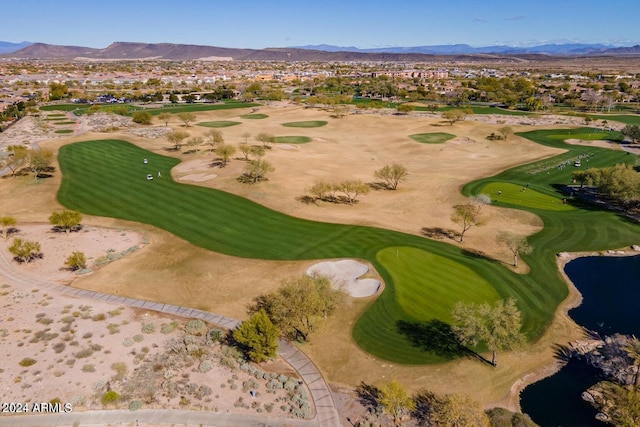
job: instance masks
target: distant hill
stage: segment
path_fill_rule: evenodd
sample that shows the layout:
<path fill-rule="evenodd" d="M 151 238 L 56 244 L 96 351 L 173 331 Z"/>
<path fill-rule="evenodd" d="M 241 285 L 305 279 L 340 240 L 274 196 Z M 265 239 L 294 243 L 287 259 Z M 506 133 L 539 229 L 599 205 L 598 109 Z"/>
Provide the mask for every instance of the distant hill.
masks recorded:
<path fill-rule="evenodd" d="M 15 43 L 3 41 L 0 41 L 0 54 L 11 53 L 28 46 L 32 44 L 31 42 L 24 41 L 19 43 Z"/>
<path fill-rule="evenodd" d="M 295 48 L 306 49 L 313 49 L 331 52 L 345 51 L 352 52 L 377 53 L 416 53 L 440 55 L 471 54 L 528 54 L 533 53 L 555 55 L 581 55 L 595 53 L 601 53 L 609 49 L 614 48 L 614 46 L 601 44 L 546 44 L 537 46 L 525 47 L 516 47 L 504 45 L 498 45 L 479 47 L 473 47 L 467 44 L 437 45 L 405 47 L 392 47 L 360 49 L 352 46 L 348 47 L 344 47 L 322 44 L 324 45 L 316 45 L 298 46 Z"/>
<path fill-rule="evenodd" d="M 282 48 L 250 49 L 227 48 L 211 46 L 159 43 L 115 42 L 103 49 L 75 46 L 63 46 L 40 43 L 34 43 L 15 51 L 1 55 L 7 57 L 38 59 L 48 59 L 125 60 L 142 60 L 146 59 L 169 60 L 248 60 L 271 61 L 398 61 L 417 62 L 462 61 L 477 62 L 489 60 L 497 60 L 515 62 L 523 60 L 556 60 L 564 56 L 573 55 L 640 55 L 640 46 L 629 48 L 612 48 L 606 45 L 586 44 L 550 44 L 524 48 L 505 46 L 492 46 L 477 48 L 464 44 L 448 45 L 363 49 L 325 45 Z"/>

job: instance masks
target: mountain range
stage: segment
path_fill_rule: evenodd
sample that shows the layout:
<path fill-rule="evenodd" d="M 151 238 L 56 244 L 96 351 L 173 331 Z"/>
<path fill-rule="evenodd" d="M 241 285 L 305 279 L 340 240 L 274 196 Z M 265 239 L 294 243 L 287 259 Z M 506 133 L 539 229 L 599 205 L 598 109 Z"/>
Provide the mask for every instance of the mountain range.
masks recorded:
<path fill-rule="evenodd" d="M 549 44 L 527 47 L 515 47 L 502 45 L 482 47 L 474 47 L 464 44 L 405 47 L 392 47 L 365 49 L 327 45 L 313 45 L 278 48 L 252 49 L 227 48 L 210 46 L 162 43 L 150 43 L 116 42 L 103 49 L 78 46 L 65 46 L 26 42 L 18 43 L 0 42 L 0 56 L 30 59 L 58 59 L 113 60 L 138 60 L 151 59 L 174 60 L 251 60 L 294 61 L 415 61 L 500 59 L 511 60 L 518 58 L 552 59 L 558 56 L 640 55 L 640 45 L 629 47 L 617 47 L 601 44 Z"/>

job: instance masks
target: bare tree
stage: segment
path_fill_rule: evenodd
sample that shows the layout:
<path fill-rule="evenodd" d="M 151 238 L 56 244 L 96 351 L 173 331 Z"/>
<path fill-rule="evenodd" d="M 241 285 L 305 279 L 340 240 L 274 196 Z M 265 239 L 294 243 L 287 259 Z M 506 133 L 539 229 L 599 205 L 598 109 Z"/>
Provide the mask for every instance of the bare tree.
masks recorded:
<path fill-rule="evenodd" d="M 192 147 L 194 147 L 196 154 L 199 150 L 199 146 L 203 144 L 203 138 L 198 136 L 199 137 L 193 137 L 186 142 L 187 146 Z"/>
<path fill-rule="evenodd" d="M 211 129 L 206 133 L 207 143 L 210 147 L 209 152 L 210 155 L 214 150 L 217 144 L 224 144 L 224 140 L 223 135 L 221 131 L 217 129 Z"/>
<path fill-rule="evenodd" d="M 499 128 L 498 127 L 498 132 L 501 134 L 502 138 L 506 141 L 513 133 L 513 129 L 509 126 L 504 126 Z"/>
<path fill-rule="evenodd" d="M 189 127 L 193 121 L 194 122 L 197 118 L 197 117 L 194 113 L 184 112 L 182 113 L 178 113 L 177 115 L 179 119 L 183 122 L 185 127 Z"/>
<path fill-rule="evenodd" d="M 248 142 L 248 138 L 252 135 L 248 132 L 244 132 L 242 135 L 243 140 L 244 138 L 244 143 L 247 144 Z"/>
<path fill-rule="evenodd" d="M 528 254 L 532 252 L 533 248 L 528 242 L 525 237 L 518 236 L 508 231 L 500 231 L 495 239 L 497 243 L 505 245 L 508 249 L 513 255 L 513 264 L 516 268 L 518 264 L 518 254 Z"/>
<path fill-rule="evenodd" d="M 274 171 L 276 169 L 269 162 L 263 159 L 250 160 L 245 167 L 245 176 L 247 177 L 254 183 L 264 179 L 267 173 Z"/>
<path fill-rule="evenodd" d="M 391 165 L 386 165 L 381 169 L 374 172 L 376 178 L 384 180 L 388 189 L 396 190 L 399 183 L 406 180 L 408 173 L 407 169 L 402 165 L 395 163 Z"/>
<path fill-rule="evenodd" d="M 265 132 L 261 132 L 256 136 L 256 140 L 260 142 L 262 142 L 264 148 L 267 149 L 271 148 L 270 145 L 271 143 L 275 142 L 275 136 L 271 134 Z"/>
<path fill-rule="evenodd" d="M 235 153 L 236 149 L 234 146 L 224 144 L 220 144 L 216 149 L 215 151 L 217 155 L 219 155 L 222 159 L 222 163 L 221 167 L 225 167 L 229 161 L 229 160 L 234 153 Z"/>
<path fill-rule="evenodd" d="M 45 149 L 37 149 L 28 151 L 26 162 L 26 165 L 33 174 L 34 176 L 34 180 L 37 182 L 39 175 L 45 170 L 50 167 L 51 163 L 53 159 L 53 152 L 49 150 Z"/>
<path fill-rule="evenodd" d="M 7 153 L 9 154 L 1 158 L 0 159 L 0 168 L 7 168 L 11 171 L 12 177 L 16 178 L 15 177 L 19 169 L 26 164 L 28 158 L 29 152 L 26 147 L 22 146 L 12 145 L 7 147 Z"/>
<path fill-rule="evenodd" d="M 479 210 L 478 206 L 471 203 L 454 205 L 454 211 L 450 219 L 455 223 L 460 224 L 462 228 L 459 241 L 463 243 L 464 235 L 471 227 L 482 225 L 479 215 Z"/>
<path fill-rule="evenodd" d="M 370 187 L 359 180 L 347 180 L 339 183 L 339 188 L 345 195 L 350 205 L 354 205 L 357 200 L 358 195 L 362 194 L 366 194 L 370 191 Z"/>
<path fill-rule="evenodd" d="M 11 229 L 16 224 L 16 220 L 14 217 L 10 216 L 3 216 L 1 217 L 0 218 L 0 228 L 1 226 L 0 234 L 3 238 L 3 241 L 7 239 Z"/>
<path fill-rule="evenodd" d="M 181 146 L 183 141 L 191 135 L 188 132 L 180 130 L 176 130 L 169 132 L 167 135 L 167 140 L 174 145 L 174 149 L 179 150 Z"/>
<path fill-rule="evenodd" d="M 157 118 L 165 123 L 165 127 L 168 127 L 168 124 L 171 119 L 173 115 L 170 113 L 162 113 L 158 115 Z"/>

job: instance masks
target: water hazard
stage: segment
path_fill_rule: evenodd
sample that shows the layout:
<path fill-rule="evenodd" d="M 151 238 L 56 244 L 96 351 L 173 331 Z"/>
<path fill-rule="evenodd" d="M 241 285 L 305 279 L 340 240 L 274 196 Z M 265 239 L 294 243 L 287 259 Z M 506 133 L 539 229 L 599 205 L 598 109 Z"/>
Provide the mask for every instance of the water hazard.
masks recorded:
<path fill-rule="evenodd" d="M 640 297 L 640 256 L 632 257 L 585 257 L 574 260 L 566 265 L 565 272 L 583 295 L 583 304 L 569 312 L 570 317 L 579 324 L 604 336 L 619 333 L 640 336 L 640 318 L 637 308 Z M 583 362 L 574 359 L 556 374 L 526 388 L 521 394 L 521 408 L 541 427 L 601 427 L 608 425 L 594 419 L 596 412 L 592 407 L 581 399 L 581 393 L 600 380 L 599 371 Z"/>

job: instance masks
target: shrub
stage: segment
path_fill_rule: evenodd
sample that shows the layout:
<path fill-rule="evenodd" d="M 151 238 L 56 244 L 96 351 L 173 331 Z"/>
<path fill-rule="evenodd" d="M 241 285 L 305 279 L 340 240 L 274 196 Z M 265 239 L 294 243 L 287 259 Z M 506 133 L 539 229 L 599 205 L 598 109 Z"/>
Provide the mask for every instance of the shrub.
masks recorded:
<path fill-rule="evenodd" d="M 31 366 L 38 362 L 37 361 L 31 358 L 23 358 L 19 363 L 20 366 L 25 367 Z"/>
<path fill-rule="evenodd" d="M 144 334 L 150 334 L 155 332 L 156 330 L 156 325 L 153 323 L 146 323 L 142 325 L 142 329 L 141 329 Z"/>
<path fill-rule="evenodd" d="M 166 324 L 166 323 L 161 325 L 161 333 L 166 334 L 173 332 L 177 327 L 177 322 L 173 322 Z"/>
<path fill-rule="evenodd" d="M 127 370 L 126 364 L 122 362 L 116 362 L 111 365 L 111 368 L 117 372 L 113 378 L 116 381 L 121 381 L 123 380 Z"/>
<path fill-rule="evenodd" d="M 185 332 L 188 334 L 200 336 L 205 334 L 207 332 L 207 328 L 205 322 L 199 319 L 195 319 L 188 322 L 185 327 Z"/>
<path fill-rule="evenodd" d="M 146 111 L 137 111 L 132 114 L 132 120 L 136 123 L 147 125 L 151 124 L 152 120 L 152 115 L 150 112 Z"/>
<path fill-rule="evenodd" d="M 144 336 L 140 334 L 136 334 L 133 338 L 134 341 L 137 342 L 142 342 L 144 340 Z"/>
<path fill-rule="evenodd" d="M 201 362 L 198 368 L 199 372 L 204 373 L 209 372 L 212 368 L 213 370 L 213 363 L 209 360 L 205 360 Z"/>
<path fill-rule="evenodd" d="M 83 366 L 82 369 L 83 372 L 95 372 L 95 369 L 94 365 L 90 364 L 87 364 Z"/>
<path fill-rule="evenodd" d="M 141 402 L 137 400 L 134 400 L 129 403 L 129 410 L 132 411 L 136 411 L 142 408 L 142 404 Z"/>
<path fill-rule="evenodd" d="M 207 343 L 209 344 L 213 344 L 217 342 L 221 342 L 224 338 L 224 334 L 222 330 L 218 329 L 211 329 L 207 334 Z"/>
<path fill-rule="evenodd" d="M 56 353 L 61 353 L 66 347 L 65 343 L 63 342 L 59 342 L 53 345 L 54 352 Z"/>
<path fill-rule="evenodd" d="M 125 347 L 129 347 L 133 345 L 134 343 L 133 339 L 130 338 L 126 338 L 123 342 L 123 344 Z"/>
<path fill-rule="evenodd" d="M 114 390 L 110 390 L 103 394 L 101 401 L 104 406 L 106 406 L 112 403 L 117 403 L 120 397 L 118 393 Z"/>
<path fill-rule="evenodd" d="M 106 315 L 104 313 L 100 313 L 93 316 L 90 318 L 94 321 L 102 321 L 106 319 Z"/>
<path fill-rule="evenodd" d="M 85 358 L 90 357 L 93 353 L 94 352 L 92 349 L 88 348 L 86 349 L 81 350 L 73 355 L 76 357 L 79 358 Z"/>
<path fill-rule="evenodd" d="M 75 271 L 86 268 L 86 259 L 84 253 L 79 251 L 75 251 L 66 259 L 65 264 L 70 271 Z"/>

